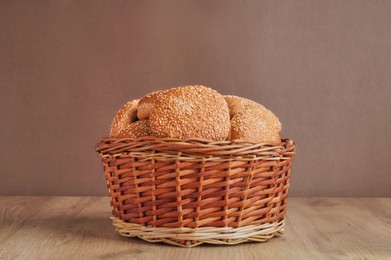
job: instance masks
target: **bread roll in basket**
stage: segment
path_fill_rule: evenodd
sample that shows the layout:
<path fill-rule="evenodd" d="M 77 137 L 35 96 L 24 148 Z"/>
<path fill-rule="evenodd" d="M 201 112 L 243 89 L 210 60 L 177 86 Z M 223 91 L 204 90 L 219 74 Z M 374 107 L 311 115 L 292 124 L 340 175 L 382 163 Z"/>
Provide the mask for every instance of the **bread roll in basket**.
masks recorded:
<path fill-rule="evenodd" d="M 125 137 L 106 137 L 96 145 L 95 150 L 101 155 L 112 209 L 112 219 L 117 231 L 123 236 L 140 238 L 150 242 L 162 242 L 183 247 L 193 247 L 203 243 L 231 245 L 249 241 L 263 242 L 275 236 L 281 235 L 284 229 L 291 163 L 295 152 L 295 143 L 289 139 L 283 139 L 279 142 L 251 142 L 247 140 L 214 140 L 202 138 L 166 138 L 153 136 Z"/>

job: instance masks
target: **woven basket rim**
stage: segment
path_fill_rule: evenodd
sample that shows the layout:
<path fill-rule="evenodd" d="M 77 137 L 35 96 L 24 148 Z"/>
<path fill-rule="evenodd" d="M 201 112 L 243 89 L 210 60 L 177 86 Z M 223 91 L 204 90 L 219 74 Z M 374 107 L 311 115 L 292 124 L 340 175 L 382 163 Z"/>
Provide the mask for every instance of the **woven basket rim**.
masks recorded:
<path fill-rule="evenodd" d="M 154 136 L 141 136 L 143 137 L 133 138 L 123 138 L 109 137 L 105 137 L 101 138 L 101 142 L 104 141 L 109 141 L 117 143 L 124 142 L 134 142 L 147 140 L 154 141 L 181 143 L 196 143 L 210 145 L 230 145 L 234 144 L 249 145 L 267 145 L 276 146 L 277 144 L 276 143 L 266 142 L 255 142 L 244 140 L 239 139 L 231 140 L 215 141 L 215 140 L 200 138 L 189 138 L 185 139 L 173 138 L 162 138 Z M 284 140 L 291 140 L 291 138 L 281 138 L 282 142 Z"/>
<path fill-rule="evenodd" d="M 161 154 L 175 156 L 187 155 L 203 157 L 238 157 L 236 156 L 271 158 L 281 158 L 282 154 L 290 157 L 295 155 L 295 144 L 291 138 L 281 139 L 280 144 L 266 143 L 268 142 L 257 143 L 240 140 L 226 141 L 218 141 L 196 138 L 187 139 L 165 138 L 161 138 L 148 136 L 137 138 L 115 138 L 107 137 L 102 139 L 95 147 L 95 151 L 102 156 L 114 156 L 132 153 L 132 155 L 138 155 L 143 156 L 146 154 Z"/>

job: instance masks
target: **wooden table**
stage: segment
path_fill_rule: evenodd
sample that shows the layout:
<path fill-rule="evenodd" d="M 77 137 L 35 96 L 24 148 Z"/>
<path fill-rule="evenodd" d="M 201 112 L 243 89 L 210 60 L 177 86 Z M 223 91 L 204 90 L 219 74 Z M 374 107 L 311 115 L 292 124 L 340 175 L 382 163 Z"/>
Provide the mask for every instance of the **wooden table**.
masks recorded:
<path fill-rule="evenodd" d="M 249 243 L 233 246 L 225 246 L 203 245 L 192 249 L 180 248 L 160 243 L 154 244 L 148 243 L 136 238 L 125 238 L 118 235 L 111 224 L 109 201 L 104 197 L 0 197 L 0 259 L 155 259 L 206 259 L 317 259 L 391 259 L 391 198 L 289 198 L 286 230 L 283 237 L 272 239 L 265 243 Z"/>

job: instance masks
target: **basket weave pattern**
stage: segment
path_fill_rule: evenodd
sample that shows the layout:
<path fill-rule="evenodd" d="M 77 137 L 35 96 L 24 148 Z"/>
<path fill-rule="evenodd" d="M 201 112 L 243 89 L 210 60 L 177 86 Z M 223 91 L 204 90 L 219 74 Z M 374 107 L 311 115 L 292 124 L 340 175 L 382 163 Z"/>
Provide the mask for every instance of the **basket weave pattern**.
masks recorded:
<path fill-rule="evenodd" d="M 257 144 L 238 141 L 226 141 L 216 142 L 208 140 L 196 139 L 181 140 L 177 139 L 165 139 L 153 137 L 144 137 L 136 139 L 123 139 L 105 138 L 96 147 L 96 151 L 102 156 L 115 224 L 119 230 L 127 224 L 133 231 L 135 226 L 142 230 L 142 227 L 181 229 L 203 230 L 201 228 L 242 228 L 248 226 L 261 226 L 270 223 L 283 223 L 288 192 L 291 161 L 294 155 L 295 147 L 292 140 L 286 138 L 279 145 Z M 282 228 L 277 228 L 274 233 L 280 232 Z M 194 237 L 193 242 L 199 240 L 196 244 L 201 240 Z M 143 238 L 142 234 L 135 235 Z M 133 235 L 125 232 L 129 236 Z"/>

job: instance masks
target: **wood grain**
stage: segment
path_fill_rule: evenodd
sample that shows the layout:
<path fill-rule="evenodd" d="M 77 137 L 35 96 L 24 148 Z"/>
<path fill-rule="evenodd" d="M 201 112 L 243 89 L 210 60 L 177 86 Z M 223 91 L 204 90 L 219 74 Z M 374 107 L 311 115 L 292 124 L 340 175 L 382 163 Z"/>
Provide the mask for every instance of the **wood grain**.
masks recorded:
<path fill-rule="evenodd" d="M 203 245 L 196 248 L 184 249 L 162 244 L 151 244 L 138 239 L 120 237 L 114 230 L 110 218 L 110 210 L 108 198 L 102 197 L 0 197 L 0 259 L 155 259 L 276 259 L 391 259 L 391 198 L 289 198 L 286 231 L 283 237 L 274 239 L 264 243 L 251 243 L 234 246 L 219 246 Z"/>

